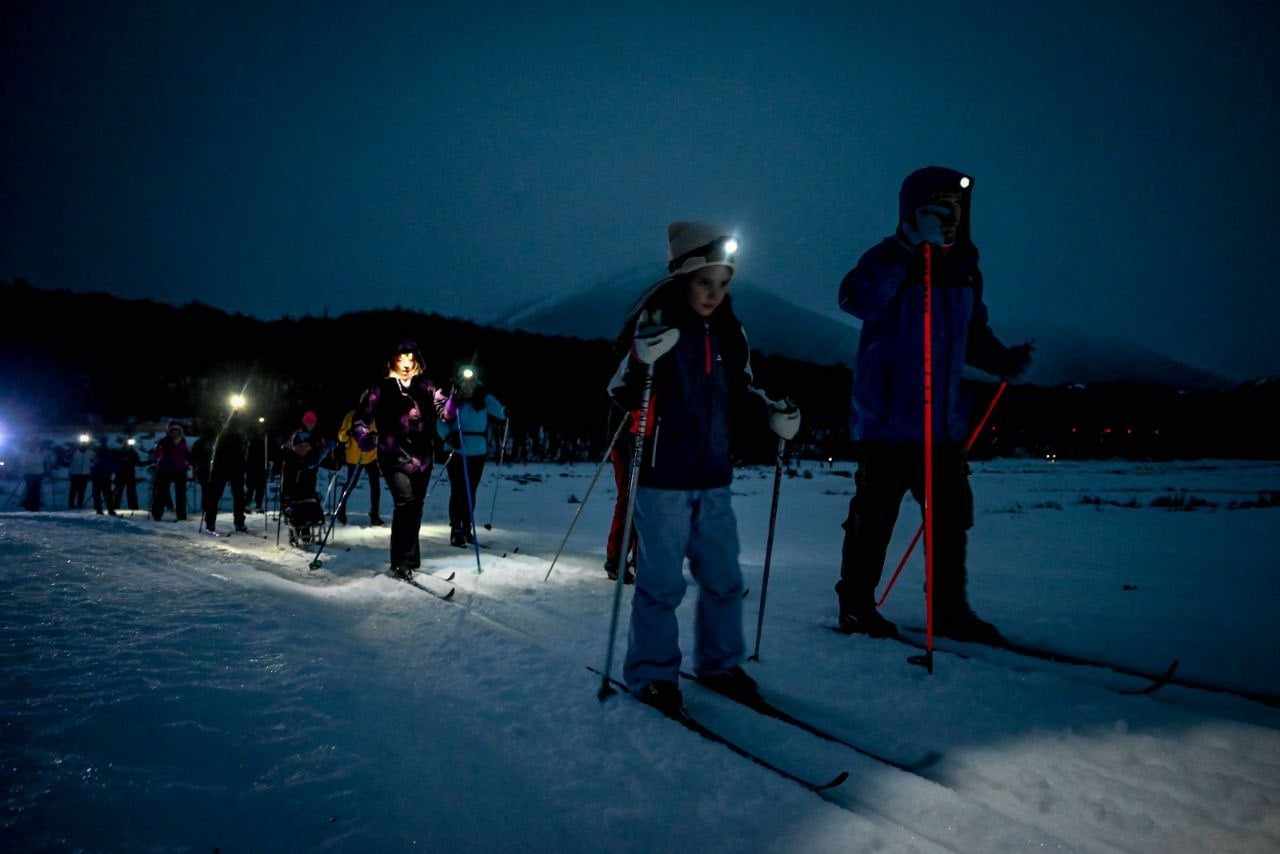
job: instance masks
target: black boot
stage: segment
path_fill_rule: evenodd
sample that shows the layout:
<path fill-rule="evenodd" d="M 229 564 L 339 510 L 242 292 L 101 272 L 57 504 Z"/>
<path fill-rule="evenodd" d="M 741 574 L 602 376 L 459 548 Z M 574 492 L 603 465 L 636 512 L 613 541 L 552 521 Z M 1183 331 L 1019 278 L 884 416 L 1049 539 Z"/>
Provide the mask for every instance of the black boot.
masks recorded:
<path fill-rule="evenodd" d="M 749 703 L 760 698 L 758 685 L 741 667 L 736 666 L 728 670 L 716 673 L 698 675 L 698 682 L 715 691 L 740 702 Z"/>
<path fill-rule="evenodd" d="M 379 515 L 371 513 L 369 517 L 369 525 L 375 527 L 382 526 L 385 524 L 383 520 Z"/>
<path fill-rule="evenodd" d="M 616 581 L 618 576 L 617 560 L 612 561 L 606 560 L 604 568 L 609 579 Z M 624 583 L 629 585 L 635 583 L 635 577 L 634 564 L 628 562 L 625 572 Z"/>
<path fill-rule="evenodd" d="M 459 528 L 451 528 L 450 542 L 452 546 L 464 548 L 467 546 L 467 538 L 463 531 Z"/>
<path fill-rule="evenodd" d="M 867 606 L 862 608 L 841 609 L 839 616 L 839 631 L 847 635 L 856 634 L 865 634 L 874 638 L 885 638 L 897 636 L 897 628 L 895 624 L 885 618 L 872 606 Z"/>
<path fill-rule="evenodd" d="M 390 574 L 395 578 L 405 581 L 413 581 L 413 570 L 405 566 L 392 564 L 390 568 Z"/>
<path fill-rule="evenodd" d="M 644 685 L 640 690 L 633 692 L 633 696 L 641 702 L 654 707 L 669 717 L 677 716 L 683 709 L 683 698 L 678 685 L 674 682 L 663 680 L 658 680 Z"/>
<path fill-rule="evenodd" d="M 934 631 L 936 635 L 959 641 L 979 643 L 995 646 L 1003 646 L 1008 642 L 994 625 L 978 617 L 966 602 L 936 611 L 934 621 Z"/>

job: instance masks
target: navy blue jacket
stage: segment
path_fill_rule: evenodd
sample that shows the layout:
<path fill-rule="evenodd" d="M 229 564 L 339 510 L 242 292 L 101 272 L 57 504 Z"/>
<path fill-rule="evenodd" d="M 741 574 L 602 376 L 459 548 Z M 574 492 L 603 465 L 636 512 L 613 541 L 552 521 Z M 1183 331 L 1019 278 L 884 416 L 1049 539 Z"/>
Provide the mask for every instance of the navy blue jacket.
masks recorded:
<path fill-rule="evenodd" d="M 900 224 L 899 232 L 868 250 L 844 278 L 839 289 L 839 308 L 863 320 L 854 378 L 853 403 L 855 413 L 854 438 L 862 441 L 923 442 L 923 254 L 906 243 Z M 990 330 L 977 249 L 968 238 L 969 193 L 965 193 L 963 226 L 957 243 L 946 250 L 935 248 L 932 254 L 932 333 L 934 436 L 936 441 L 964 443 L 969 427 L 967 402 L 962 400 L 960 384 L 966 362 L 996 375 L 1004 372 L 1010 353 Z M 903 219 L 927 201 L 928 186 L 920 187 L 913 175 L 904 186 L 900 203 Z M 958 181 L 960 173 L 937 169 L 933 177 L 952 175 Z"/>
<path fill-rule="evenodd" d="M 640 476 L 640 486 L 663 489 L 700 490 L 729 486 L 733 475 L 731 440 L 734 415 L 765 418 L 768 400 L 754 385 L 745 331 L 734 317 L 728 299 L 707 322 L 682 303 L 682 295 L 665 301 L 664 320 L 682 331 L 676 346 L 655 363 L 648 436 Z M 636 431 L 645 366 L 631 356 L 629 346 L 608 389 L 615 402 L 633 414 L 632 432 Z"/>

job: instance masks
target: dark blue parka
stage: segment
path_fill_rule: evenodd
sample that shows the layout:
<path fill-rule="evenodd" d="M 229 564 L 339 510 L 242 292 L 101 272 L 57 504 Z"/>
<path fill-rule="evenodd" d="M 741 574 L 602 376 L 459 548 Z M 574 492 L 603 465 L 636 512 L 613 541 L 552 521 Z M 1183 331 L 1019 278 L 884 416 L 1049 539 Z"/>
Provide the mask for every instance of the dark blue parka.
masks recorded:
<path fill-rule="evenodd" d="M 728 297 L 708 321 L 701 318 L 687 304 L 683 280 L 673 280 L 650 301 L 650 308 L 661 306 L 664 322 L 681 329 L 677 344 L 654 364 L 654 382 L 640 486 L 676 490 L 703 490 L 729 486 L 733 477 L 731 443 L 733 416 L 765 418 L 769 399 L 754 385 L 745 331 L 732 312 Z M 636 431 L 645 366 L 629 355 L 633 324 L 623 337 L 628 349 L 608 389 L 614 401 L 632 414 L 632 432 Z"/>
<path fill-rule="evenodd" d="M 900 193 L 900 221 L 898 231 L 867 251 L 844 278 L 839 289 L 839 308 L 863 320 L 853 387 L 854 438 L 862 441 L 923 442 L 923 253 L 905 240 L 902 222 L 913 222 L 914 212 L 940 190 L 962 190 L 960 225 L 955 245 L 944 249 L 934 248 L 932 264 L 932 343 L 934 411 L 934 434 L 936 441 L 962 443 L 968 432 L 968 407 L 961 397 L 960 383 L 966 362 L 996 375 L 1004 372 L 1010 353 L 990 330 L 978 254 L 969 233 L 972 186 L 961 189 L 962 173 L 940 167 L 929 167 L 908 175 Z"/>

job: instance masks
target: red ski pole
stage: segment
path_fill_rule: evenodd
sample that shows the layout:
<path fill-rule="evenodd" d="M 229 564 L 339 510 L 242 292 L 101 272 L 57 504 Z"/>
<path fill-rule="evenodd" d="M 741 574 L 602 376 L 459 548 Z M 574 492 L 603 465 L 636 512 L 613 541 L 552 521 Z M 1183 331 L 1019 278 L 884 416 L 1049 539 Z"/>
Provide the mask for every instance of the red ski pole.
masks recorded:
<path fill-rule="evenodd" d="M 983 431 L 995 408 L 1008 386 L 1008 380 L 1003 380 L 998 387 L 982 417 L 973 429 L 966 442 L 964 448 L 965 453 L 969 452 Z M 877 603 L 877 607 L 882 607 L 924 532 L 923 523 L 917 530 L 913 538 L 901 558 L 883 593 Z"/>

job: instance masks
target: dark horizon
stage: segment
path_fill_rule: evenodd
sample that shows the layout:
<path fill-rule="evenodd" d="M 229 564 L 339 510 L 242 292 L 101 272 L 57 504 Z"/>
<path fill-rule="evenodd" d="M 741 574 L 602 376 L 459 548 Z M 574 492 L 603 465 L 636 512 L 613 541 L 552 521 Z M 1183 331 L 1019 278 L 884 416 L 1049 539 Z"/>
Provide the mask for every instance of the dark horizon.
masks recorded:
<path fill-rule="evenodd" d="M 2 86 L 15 125 L 6 138 L 0 278 L 23 277 L 35 285 L 184 303 L 194 300 L 264 319 L 395 306 L 487 321 L 520 304 L 570 292 L 625 270 L 662 269 L 666 222 L 678 218 L 715 218 L 738 230 L 744 245 L 742 276 L 804 307 L 835 317 L 835 288 L 859 254 L 894 228 L 897 186 L 906 172 L 927 162 L 953 165 L 975 176 L 974 226 L 996 332 L 1032 319 L 1119 338 L 1235 379 L 1280 374 L 1280 338 L 1270 331 L 1280 298 L 1271 281 L 1268 219 L 1255 200 L 1276 194 L 1275 8 L 1258 2 L 1149 12 L 1144 5 L 1034 10 L 1010 4 L 971 9 L 932 3 L 907 12 L 826 7 L 806 17 L 739 6 L 684 8 L 659 4 L 589 14 L 524 7 L 489 17 L 457 6 L 363 16 L 340 5 L 296 15 L 281 8 L 222 10 L 29 4 L 10 16 L 3 38 L 13 66 Z"/>

